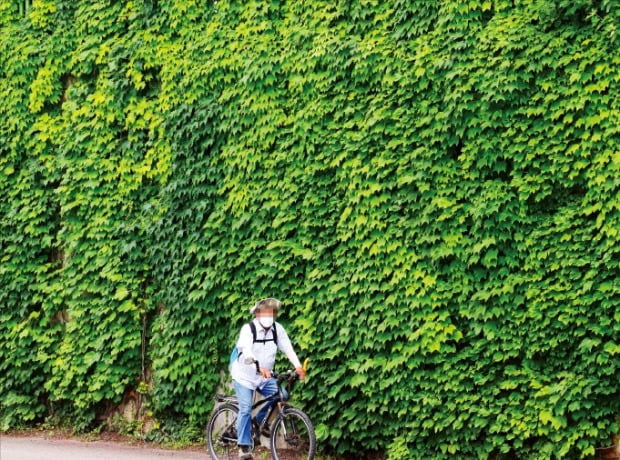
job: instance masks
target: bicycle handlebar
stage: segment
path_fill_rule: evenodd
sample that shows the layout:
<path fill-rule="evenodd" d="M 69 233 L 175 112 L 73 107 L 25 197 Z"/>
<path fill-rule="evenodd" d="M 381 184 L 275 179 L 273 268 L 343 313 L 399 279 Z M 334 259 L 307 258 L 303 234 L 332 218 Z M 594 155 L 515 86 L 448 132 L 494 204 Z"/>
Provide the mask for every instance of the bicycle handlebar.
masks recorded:
<path fill-rule="evenodd" d="M 286 381 L 284 380 L 294 381 L 298 379 L 299 377 L 295 370 L 290 370 L 282 373 L 271 372 L 271 376 L 276 379 L 280 383 Z M 257 374 L 260 374 L 260 366 L 258 360 L 254 360 L 253 362 L 255 365 Z"/>
<path fill-rule="evenodd" d="M 296 370 L 292 370 L 282 373 L 272 373 L 272 377 L 276 379 L 279 382 L 283 382 L 287 380 L 290 381 L 294 381 L 298 379 L 299 379 L 299 375 L 294 371 Z"/>

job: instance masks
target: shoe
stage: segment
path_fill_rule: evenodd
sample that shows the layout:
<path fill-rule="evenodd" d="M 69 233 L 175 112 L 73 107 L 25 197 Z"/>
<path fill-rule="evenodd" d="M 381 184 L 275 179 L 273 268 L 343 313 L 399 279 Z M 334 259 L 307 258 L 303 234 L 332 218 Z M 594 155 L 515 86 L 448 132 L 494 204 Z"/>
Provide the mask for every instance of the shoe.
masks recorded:
<path fill-rule="evenodd" d="M 247 446 L 240 446 L 239 451 L 239 459 L 248 460 L 252 459 L 253 457 L 251 450 L 251 448 Z"/>

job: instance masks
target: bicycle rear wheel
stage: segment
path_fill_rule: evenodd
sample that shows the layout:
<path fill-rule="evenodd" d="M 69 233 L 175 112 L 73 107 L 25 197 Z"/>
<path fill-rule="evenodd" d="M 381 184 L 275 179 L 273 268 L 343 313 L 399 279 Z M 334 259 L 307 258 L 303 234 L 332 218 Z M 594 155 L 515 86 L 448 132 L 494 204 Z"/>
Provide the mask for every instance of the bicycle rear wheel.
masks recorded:
<path fill-rule="evenodd" d="M 206 432 L 206 441 L 208 450 L 213 460 L 223 460 L 238 459 L 237 436 L 236 426 L 237 420 L 238 408 L 231 404 L 225 404 L 215 409 L 207 425 Z"/>
<path fill-rule="evenodd" d="M 298 409 L 289 407 L 278 417 L 272 427 L 271 434 L 271 447 L 272 455 L 274 460 L 313 460 L 316 448 L 316 441 L 314 428 L 310 419 L 305 413 Z"/>

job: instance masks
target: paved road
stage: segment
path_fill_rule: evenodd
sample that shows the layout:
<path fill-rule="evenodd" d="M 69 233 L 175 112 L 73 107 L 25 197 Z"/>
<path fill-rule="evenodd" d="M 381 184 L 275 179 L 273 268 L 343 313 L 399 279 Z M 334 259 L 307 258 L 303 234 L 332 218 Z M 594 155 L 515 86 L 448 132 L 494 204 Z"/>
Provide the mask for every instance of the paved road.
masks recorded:
<path fill-rule="evenodd" d="M 0 440 L 0 460 L 160 460 L 165 459 L 188 460 L 208 460 L 208 454 L 199 452 L 177 451 L 127 446 L 121 444 L 100 441 L 90 442 L 85 442 L 74 440 L 49 440 L 32 437 L 14 437 L 1 435 Z"/>

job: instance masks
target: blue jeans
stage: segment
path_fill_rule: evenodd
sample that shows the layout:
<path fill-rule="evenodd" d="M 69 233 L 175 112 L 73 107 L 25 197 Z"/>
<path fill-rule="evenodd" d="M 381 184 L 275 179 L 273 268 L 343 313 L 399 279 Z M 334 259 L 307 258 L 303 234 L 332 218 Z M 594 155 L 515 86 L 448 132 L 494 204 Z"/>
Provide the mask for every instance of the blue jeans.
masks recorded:
<path fill-rule="evenodd" d="M 233 380 L 233 384 L 239 404 L 239 411 L 237 421 L 238 446 L 252 446 L 251 427 L 251 421 L 254 390 L 246 387 Z M 264 386 L 256 390 L 264 397 L 266 398 L 277 393 L 277 381 L 273 378 L 268 380 Z M 275 402 L 263 404 L 256 417 L 259 424 L 262 422 L 269 409 Z M 287 391 L 284 391 L 284 399 L 288 399 Z"/>

